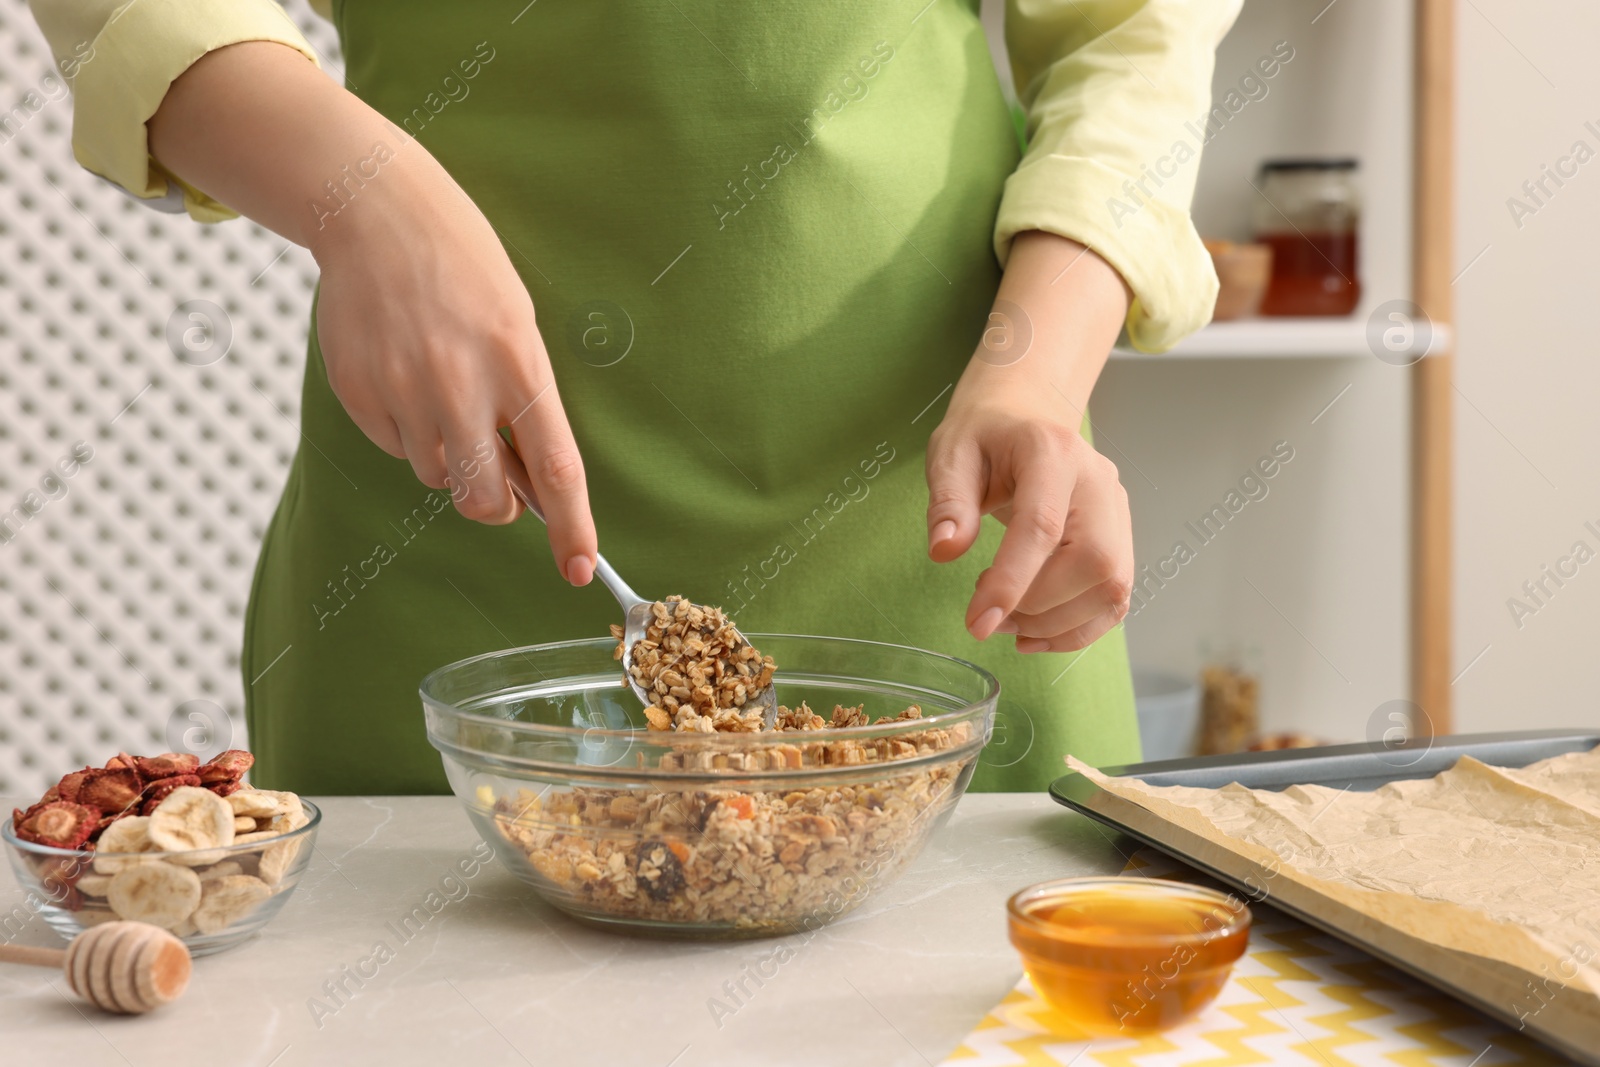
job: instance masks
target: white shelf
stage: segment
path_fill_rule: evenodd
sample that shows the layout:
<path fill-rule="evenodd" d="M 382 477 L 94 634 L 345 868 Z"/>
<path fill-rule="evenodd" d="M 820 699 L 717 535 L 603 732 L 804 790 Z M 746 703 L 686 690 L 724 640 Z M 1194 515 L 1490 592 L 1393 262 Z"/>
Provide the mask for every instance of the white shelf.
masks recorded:
<path fill-rule="evenodd" d="M 1267 358 L 1280 359 L 1373 357 L 1367 338 L 1367 323 L 1364 316 L 1332 318 L 1254 318 L 1210 324 L 1164 353 L 1152 355 L 1119 345 L 1112 352 L 1113 357 L 1134 359 L 1223 358 Z M 1435 325 L 1429 351 L 1412 351 L 1411 355 L 1420 356 L 1447 350 L 1449 341 L 1448 329 Z"/>

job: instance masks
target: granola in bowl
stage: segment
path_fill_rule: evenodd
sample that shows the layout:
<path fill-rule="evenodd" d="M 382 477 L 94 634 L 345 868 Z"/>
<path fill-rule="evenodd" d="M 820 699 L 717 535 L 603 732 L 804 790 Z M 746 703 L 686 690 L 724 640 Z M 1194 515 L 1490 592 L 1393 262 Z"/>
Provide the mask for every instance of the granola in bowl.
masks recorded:
<path fill-rule="evenodd" d="M 991 728 L 999 683 L 975 665 L 919 649 L 839 638 L 753 634 L 759 660 L 745 658 L 752 681 L 780 662 L 771 682 L 782 706 L 771 729 L 738 720 L 737 708 L 703 704 L 667 690 L 655 709 L 668 712 L 665 696 L 677 696 L 669 715 L 646 714 L 616 669 L 616 639 L 567 642 L 497 652 L 440 668 L 421 684 L 428 735 L 474 825 L 509 870 L 552 906 L 590 924 L 659 936 L 707 938 L 760 937 L 814 929 L 858 905 L 902 871 L 964 792 Z M 720 647 L 663 629 L 661 645 L 672 656 L 712 657 L 666 665 L 687 680 L 696 667 L 715 680 Z"/>
<path fill-rule="evenodd" d="M 945 810 L 966 763 L 942 763 L 930 768 L 890 774 L 862 784 L 814 785 L 808 788 L 662 790 L 582 788 L 542 795 L 525 789 L 491 799 L 494 824 L 550 889 L 587 912 L 653 922 L 725 925 L 746 933 L 782 933 L 838 916 L 900 870 L 915 852 L 906 843 L 921 841 L 922 823 Z M 732 771 L 806 766 L 862 767 L 946 751 L 969 740 L 970 726 L 958 725 L 886 738 L 745 746 L 745 752 L 666 752 L 657 766 Z M 804 706 L 781 710 L 779 733 L 837 730 L 867 723 L 859 707 L 837 707 L 827 723 Z M 913 722 L 922 715 L 916 706 L 878 723 Z"/>

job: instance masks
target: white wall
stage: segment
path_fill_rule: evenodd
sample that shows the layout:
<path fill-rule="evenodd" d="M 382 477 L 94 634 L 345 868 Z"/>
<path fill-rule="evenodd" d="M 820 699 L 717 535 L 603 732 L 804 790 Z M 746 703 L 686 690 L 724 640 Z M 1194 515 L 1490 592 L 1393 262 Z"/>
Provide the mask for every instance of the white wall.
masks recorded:
<path fill-rule="evenodd" d="M 1457 451 L 1456 671 L 1487 649 L 1456 684 L 1459 729 L 1476 730 L 1555 725 L 1596 725 L 1600 683 L 1600 561 L 1589 563 L 1518 629 L 1505 602 L 1581 539 L 1600 552 L 1600 536 L 1584 528 L 1585 521 L 1600 527 L 1600 358 L 1595 341 L 1595 305 L 1600 279 L 1594 244 L 1600 233 L 1600 157 L 1589 162 L 1518 229 L 1505 202 L 1581 139 L 1600 153 L 1600 134 L 1583 127 L 1588 120 L 1600 127 L 1600 71 L 1593 48 L 1600 35 L 1600 7 L 1577 0 L 1476 0 L 1459 6 L 1457 270 L 1488 249 L 1456 282 L 1459 329 Z"/>

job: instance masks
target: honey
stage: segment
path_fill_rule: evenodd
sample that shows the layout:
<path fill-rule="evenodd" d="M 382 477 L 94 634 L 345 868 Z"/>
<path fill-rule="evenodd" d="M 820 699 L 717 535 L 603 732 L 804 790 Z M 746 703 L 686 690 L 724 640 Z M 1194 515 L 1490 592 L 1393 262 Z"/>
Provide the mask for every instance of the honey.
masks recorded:
<path fill-rule="evenodd" d="M 1073 1027 L 1093 1036 L 1133 1036 L 1170 1028 L 1192 1018 L 1216 997 L 1248 942 L 1250 912 L 1242 901 L 1207 889 L 1169 881 L 1126 877 L 1067 879 L 1034 886 L 1015 895 L 1007 905 L 1011 939 L 1037 992 Z"/>

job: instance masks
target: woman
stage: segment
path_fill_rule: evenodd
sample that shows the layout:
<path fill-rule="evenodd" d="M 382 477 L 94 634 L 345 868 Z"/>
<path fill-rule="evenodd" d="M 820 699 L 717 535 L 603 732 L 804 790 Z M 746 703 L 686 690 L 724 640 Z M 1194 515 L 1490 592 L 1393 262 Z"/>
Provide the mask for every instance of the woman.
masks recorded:
<path fill-rule="evenodd" d="M 301 410 L 304 437 L 259 560 L 242 656 L 250 736 L 261 784 L 320 794 L 443 791 L 441 764 L 424 739 L 414 688 L 424 671 L 459 657 L 519 644 L 604 634 L 617 606 L 591 582 L 600 531 L 608 557 L 647 596 L 678 593 L 729 608 L 745 630 L 830 633 L 907 643 L 973 659 L 1003 681 L 1000 736 L 977 773 L 976 788 L 1036 789 L 1058 774 L 1066 751 L 1098 764 L 1138 758 L 1123 632 L 1133 567 L 1128 507 L 1115 470 L 1078 432 L 1092 387 L 1121 327 L 1139 347 L 1158 351 L 1207 320 L 1216 282 L 1186 213 L 1196 166 L 1154 180 L 1148 167 L 1207 106 L 1213 50 L 1240 0 L 1008 0 L 1008 42 L 1027 119 L 1028 149 L 1021 154 L 971 0 L 442 4 L 425 0 L 335 0 L 331 9 L 347 61 L 345 89 L 316 70 L 316 55 L 272 0 L 32 1 L 75 95 L 74 149 L 81 163 L 144 198 L 179 188 L 190 214 L 206 222 L 241 213 L 312 251 L 322 271 Z M 505 472 L 521 456 L 550 521 L 521 520 Z"/>

